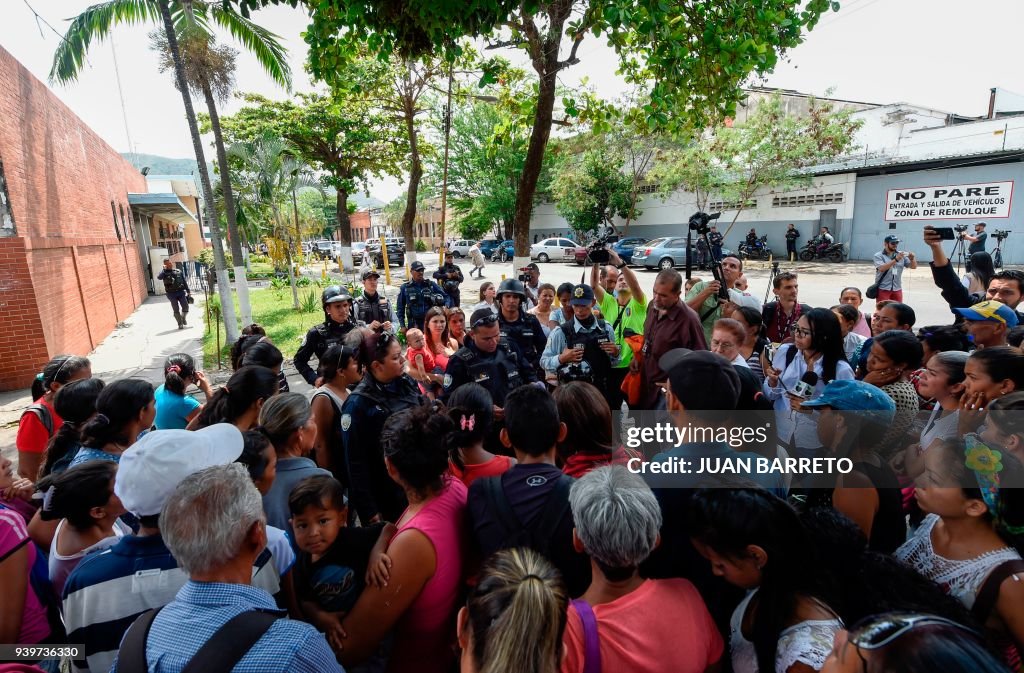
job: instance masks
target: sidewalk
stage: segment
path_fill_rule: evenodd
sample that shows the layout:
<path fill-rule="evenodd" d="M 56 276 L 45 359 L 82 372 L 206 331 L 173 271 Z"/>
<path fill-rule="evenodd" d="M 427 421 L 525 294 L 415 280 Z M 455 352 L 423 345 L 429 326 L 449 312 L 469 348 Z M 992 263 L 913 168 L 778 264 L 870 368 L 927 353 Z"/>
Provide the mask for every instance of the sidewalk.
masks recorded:
<path fill-rule="evenodd" d="M 189 325 L 184 329 L 177 328 L 168 300 L 162 296 L 154 296 L 146 299 L 128 319 L 124 321 L 88 356 L 92 364 L 92 375 L 107 382 L 123 378 L 134 377 L 144 378 L 156 386 L 163 382 L 163 362 L 168 355 L 179 352 L 192 354 L 198 368 L 202 368 L 202 338 L 205 328 L 205 312 L 200 303 L 193 305 L 188 315 Z M 29 388 L 24 390 L 0 392 L 0 448 L 13 448 L 17 426 L 22 410 L 32 402 Z"/>

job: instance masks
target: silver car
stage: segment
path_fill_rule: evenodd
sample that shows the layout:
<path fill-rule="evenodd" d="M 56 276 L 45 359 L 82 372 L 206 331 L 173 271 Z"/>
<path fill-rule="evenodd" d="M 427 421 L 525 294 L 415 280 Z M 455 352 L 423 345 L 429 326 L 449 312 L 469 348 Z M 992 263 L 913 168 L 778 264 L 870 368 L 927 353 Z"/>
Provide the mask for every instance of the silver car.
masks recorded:
<path fill-rule="evenodd" d="M 669 269 L 686 265 L 687 239 L 683 237 L 664 237 L 651 240 L 635 248 L 632 257 L 632 264 L 651 269 Z"/>

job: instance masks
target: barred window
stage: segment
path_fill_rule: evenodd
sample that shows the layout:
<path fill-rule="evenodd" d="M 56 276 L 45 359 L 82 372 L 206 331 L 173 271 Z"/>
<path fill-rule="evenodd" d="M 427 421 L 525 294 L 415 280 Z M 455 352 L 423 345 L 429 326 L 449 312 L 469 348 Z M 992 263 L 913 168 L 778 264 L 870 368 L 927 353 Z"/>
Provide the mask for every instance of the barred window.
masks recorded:
<path fill-rule="evenodd" d="M 738 201 L 733 201 L 729 202 L 725 201 L 713 201 L 708 203 L 707 210 L 711 212 L 735 210 L 752 209 L 757 207 L 757 199 L 750 199 L 744 202 Z"/>
<path fill-rule="evenodd" d="M 0 161 L 0 236 L 14 236 L 16 233 L 15 224 L 11 208 L 2 161 Z"/>
<path fill-rule="evenodd" d="M 110 203 L 112 211 L 112 215 L 115 234 L 116 234 L 119 241 L 122 240 L 121 232 L 118 226 L 117 212 L 115 204 L 113 200 Z"/>
<path fill-rule="evenodd" d="M 794 207 L 820 205 L 837 204 L 844 203 L 845 194 L 841 192 L 836 193 L 830 193 L 810 194 L 795 196 L 779 196 L 773 197 L 772 207 Z"/>
<path fill-rule="evenodd" d="M 645 184 L 639 186 L 637 192 L 639 194 L 652 194 L 657 192 L 660 188 L 660 184 Z"/>

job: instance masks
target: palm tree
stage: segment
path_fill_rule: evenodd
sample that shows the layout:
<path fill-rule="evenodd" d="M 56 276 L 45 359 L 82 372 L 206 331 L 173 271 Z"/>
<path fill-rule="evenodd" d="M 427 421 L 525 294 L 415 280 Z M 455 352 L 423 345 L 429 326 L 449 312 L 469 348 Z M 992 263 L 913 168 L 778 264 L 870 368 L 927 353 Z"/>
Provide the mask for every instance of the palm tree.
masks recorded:
<path fill-rule="evenodd" d="M 290 88 L 290 70 L 286 60 L 286 50 L 279 44 L 277 36 L 214 0 L 111 0 L 90 7 L 74 19 L 55 53 L 50 76 L 51 81 L 66 83 L 76 79 L 93 39 L 101 40 L 117 25 L 149 22 L 163 25 L 167 55 L 175 73 L 176 86 L 181 92 L 195 152 L 205 201 L 207 222 L 210 227 L 219 289 L 227 337 L 232 340 L 237 338 L 237 329 L 214 199 L 198 127 L 189 92 L 202 93 L 206 103 L 215 140 L 225 210 L 242 318 L 246 325 L 252 321 L 247 284 L 229 174 L 216 105 L 217 98 L 223 101 L 230 91 L 230 84 L 225 88 L 224 73 L 203 66 L 202 54 L 209 54 L 213 45 L 211 22 L 226 30 L 256 57 L 270 76 L 281 85 Z M 190 57 L 187 65 L 181 46 Z"/>

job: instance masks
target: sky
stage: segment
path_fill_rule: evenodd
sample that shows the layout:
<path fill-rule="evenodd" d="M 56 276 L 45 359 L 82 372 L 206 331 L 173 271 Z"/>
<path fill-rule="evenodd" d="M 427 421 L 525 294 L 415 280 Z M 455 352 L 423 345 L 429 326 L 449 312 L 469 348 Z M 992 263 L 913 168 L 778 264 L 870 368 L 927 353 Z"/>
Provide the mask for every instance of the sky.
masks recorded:
<path fill-rule="evenodd" d="M 992 86 L 1024 94 L 1024 68 L 1020 67 L 1020 26 L 1024 24 L 1024 3 L 1020 0 L 980 0 L 969 5 L 960 0 L 845 0 L 839 12 L 827 15 L 801 45 L 789 52 L 773 73 L 753 83 L 820 95 L 831 89 L 833 97 L 876 103 L 906 102 L 971 116 L 985 114 Z M 75 83 L 51 86 L 56 95 L 118 151 L 155 154 L 175 158 L 191 157 L 193 153 L 180 95 L 173 85 L 173 74 L 158 72 L 156 54 L 149 49 L 149 25 L 116 28 L 110 39 L 92 45 L 86 66 Z M 2 0 L 4 21 L 0 22 L 0 44 L 38 78 L 46 81 L 60 37 L 34 15 L 32 9 L 63 35 L 69 19 L 99 0 Z M 251 18 L 279 35 L 290 55 L 294 91 L 309 91 L 313 87 L 303 68 L 307 48 L 300 35 L 309 21 L 302 11 L 285 6 L 265 8 Z M 562 73 L 563 84 L 574 85 L 585 77 L 600 95 L 613 99 L 623 92 L 623 82 L 615 76 L 616 56 L 601 40 L 588 35 L 578 52 L 582 62 Z M 272 82 L 253 57 L 242 51 L 238 58 L 237 89 L 282 99 L 291 95 Z M 399 181 L 388 179 L 372 183 L 371 195 L 388 202 L 405 189 Z M 221 114 L 229 114 L 240 106 L 236 100 L 226 104 Z M 525 64 L 515 53 L 507 56 Z"/>

